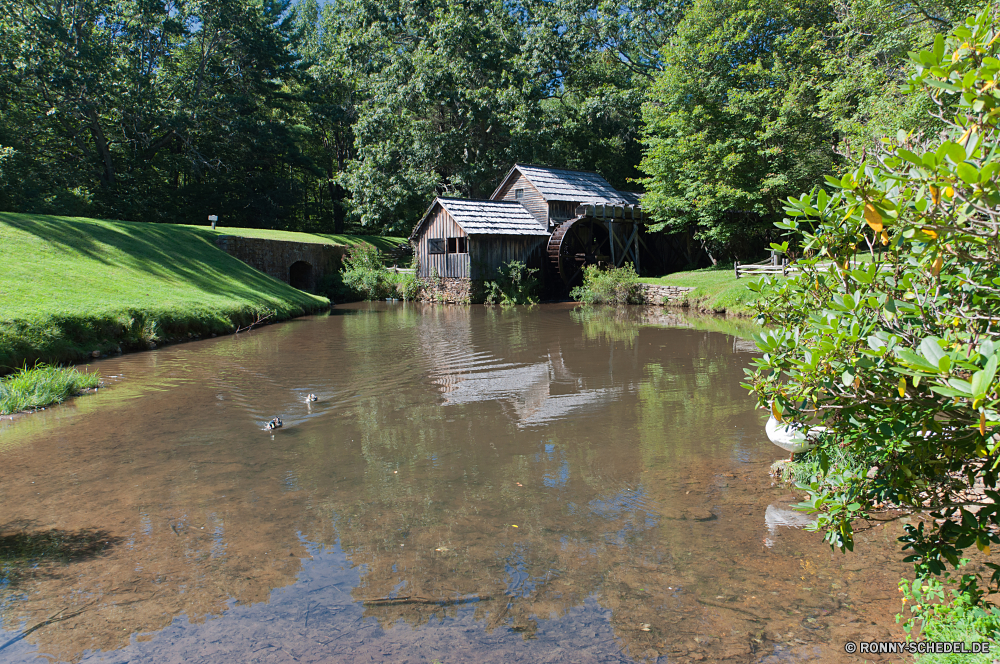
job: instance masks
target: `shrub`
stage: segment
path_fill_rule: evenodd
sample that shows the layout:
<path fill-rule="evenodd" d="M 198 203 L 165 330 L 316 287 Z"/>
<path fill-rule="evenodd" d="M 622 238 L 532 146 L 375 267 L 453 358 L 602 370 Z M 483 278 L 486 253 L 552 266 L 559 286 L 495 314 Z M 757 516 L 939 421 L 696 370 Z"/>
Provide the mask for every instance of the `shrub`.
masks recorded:
<path fill-rule="evenodd" d="M 405 301 L 414 301 L 418 298 L 424 283 L 416 277 L 415 273 L 406 273 L 397 284 L 397 290 Z"/>
<path fill-rule="evenodd" d="M 533 275 L 538 272 L 538 268 L 530 268 L 520 261 L 512 260 L 498 270 L 499 278 L 495 281 L 490 281 L 485 284 L 485 304 L 507 306 L 534 304 L 538 302 L 539 280 Z"/>
<path fill-rule="evenodd" d="M 902 612 L 896 616 L 897 623 L 902 622 L 905 631 L 909 633 L 915 628 L 919 629 L 922 641 L 940 641 L 965 643 L 971 651 L 972 643 L 990 641 L 992 653 L 974 654 L 939 654 L 918 656 L 916 661 L 922 664 L 991 664 L 995 659 L 996 640 L 1000 634 L 1000 612 L 996 608 L 977 605 L 969 594 L 954 587 L 955 583 L 946 572 L 943 579 L 928 575 L 922 575 L 910 582 L 904 579 L 899 582 L 899 588 L 902 595 Z M 964 575 L 959 586 L 970 586 L 974 581 L 974 575 Z M 959 566 L 964 566 L 968 560 L 962 559 Z"/>
<path fill-rule="evenodd" d="M 84 373 L 72 368 L 62 368 L 45 365 L 39 365 L 30 369 L 26 367 L 0 381 L 0 414 L 7 414 L 39 408 L 55 403 L 59 403 L 84 389 L 97 387 L 100 383 L 100 376 L 95 373 Z"/>
<path fill-rule="evenodd" d="M 603 270 L 595 265 L 584 266 L 583 285 L 572 289 L 570 294 L 573 298 L 586 304 L 613 304 L 617 305 L 632 304 L 640 304 L 644 302 L 643 289 L 638 276 L 630 262 L 621 267 Z"/>
<path fill-rule="evenodd" d="M 848 451 L 876 473 L 836 472 L 802 486 L 810 495 L 800 508 L 817 514 L 816 529 L 825 532 L 828 543 L 845 551 L 853 548 L 852 521 L 884 501 L 930 514 L 930 519 L 907 527 L 901 542 L 919 576 L 942 573 L 948 564 L 956 568 L 964 550 L 973 546 L 987 554 L 1000 543 L 1000 349 L 997 313 L 1000 309 L 1000 153 L 1000 91 L 1000 25 L 988 9 L 918 53 L 912 53 L 911 89 L 932 99 L 946 130 L 930 136 L 905 130 L 886 140 L 878 154 L 864 156 L 848 171 L 786 204 L 787 219 L 777 225 L 813 257 L 798 262 L 801 272 L 784 280 L 766 279 L 748 286 L 764 294 L 760 301 L 763 319 L 773 324 L 755 337 L 762 356 L 755 359 L 746 384 L 778 420 L 822 424 L 827 430 L 810 455 L 826 473 L 836 449 Z M 959 588 L 975 604 L 983 594 L 973 575 L 963 575 Z M 989 591 L 1000 590 L 1000 564 L 984 563 L 993 570 Z M 858 250 L 868 253 L 868 260 L 858 261 Z M 789 242 L 773 247 L 787 252 Z"/>
<path fill-rule="evenodd" d="M 343 284 L 361 299 L 370 300 L 377 300 L 392 296 L 394 289 L 394 285 L 389 270 L 384 266 L 381 253 L 375 246 L 368 244 L 364 244 L 354 247 L 344 258 L 344 266 L 341 272 Z"/>

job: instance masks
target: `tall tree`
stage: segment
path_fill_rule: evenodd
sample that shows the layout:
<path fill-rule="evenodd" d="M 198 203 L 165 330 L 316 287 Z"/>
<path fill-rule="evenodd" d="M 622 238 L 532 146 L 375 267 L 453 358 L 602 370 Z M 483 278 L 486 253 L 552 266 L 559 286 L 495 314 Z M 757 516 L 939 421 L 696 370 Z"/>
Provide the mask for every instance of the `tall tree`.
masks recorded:
<path fill-rule="evenodd" d="M 538 100 L 554 74 L 527 68 L 517 13 L 498 1 L 480 0 L 464 3 L 447 0 L 374 2 L 370 0 L 340 0 L 335 11 L 325 14 L 324 30 L 340 35 L 342 66 L 358 96 L 354 133 L 357 159 L 350 163 L 342 181 L 351 194 L 354 207 L 363 224 L 399 228 L 412 224 L 434 193 L 488 196 L 489 185 L 516 156 L 530 153 L 529 144 L 542 128 Z"/>
<path fill-rule="evenodd" d="M 647 174 L 645 206 L 659 222 L 654 227 L 696 238 L 712 259 L 757 253 L 764 245 L 767 230 L 786 196 L 819 180 L 834 164 L 833 127 L 818 111 L 818 83 L 823 83 L 823 62 L 835 47 L 828 36 L 836 18 L 828 0 L 727 0 L 723 2 L 697 0 L 687 12 L 664 56 L 664 69 L 657 76 L 644 109 L 646 152 L 640 168 Z"/>
<path fill-rule="evenodd" d="M 838 19 L 834 33 L 838 48 L 824 61 L 825 84 L 821 92 L 821 110 L 830 116 L 836 129 L 839 150 L 847 156 L 878 151 L 882 138 L 893 135 L 900 125 L 934 131 L 943 129 L 941 121 L 930 114 L 931 103 L 926 96 L 905 94 L 908 72 L 906 61 L 908 52 L 925 48 L 933 41 L 935 33 L 959 24 L 980 4 L 978 0 L 943 0 L 912 2 L 896 0 L 853 0 L 836 5 Z"/>
<path fill-rule="evenodd" d="M 285 123 L 274 119 L 274 112 L 286 103 L 283 86 L 297 75 L 288 1 L 106 0 L 30 3 L 1 0 L 0 23 L 3 98 L 1 139 L 17 151 L 17 177 L 6 176 L 3 204 L 55 212 L 65 205 L 59 198 L 74 197 L 95 214 L 145 220 L 199 218 L 209 206 L 251 225 L 281 223 L 286 197 L 282 174 L 299 159 L 296 143 Z"/>

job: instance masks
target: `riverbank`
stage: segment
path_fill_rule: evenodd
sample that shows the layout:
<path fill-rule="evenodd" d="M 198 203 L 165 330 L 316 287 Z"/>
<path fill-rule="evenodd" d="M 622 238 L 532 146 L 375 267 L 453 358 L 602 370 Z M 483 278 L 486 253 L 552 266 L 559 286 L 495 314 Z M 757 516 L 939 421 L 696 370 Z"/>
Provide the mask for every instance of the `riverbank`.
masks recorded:
<path fill-rule="evenodd" d="M 153 348 L 165 343 L 230 333 L 259 321 L 274 322 L 329 308 L 329 299 L 307 293 L 267 276 L 230 256 L 215 245 L 216 236 L 226 234 L 336 244 L 379 243 L 398 244 L 393 238 L 317 235 L 276 231 L 126 222 L 0 212 L 0 244 L 4 249 L 4 268 L 0 275 L 0 375 L 40 361 L 56 364 L 80 361 L 89 357 Z"/>
<path fill-rule="evenodd" d="M 693 288 L 681 298 L 667 302 L 668 306 L 678 306 L 708 313 L 750 317 L 757 314 L 757 304 L 761 298 L 761 294 L 750 291 L 745 285 L 751 280 L 747 278 L 736 280 L 732 268 L 708 268 L 669 274 L 661 277 L 641 278 L 640 282 L 654 285 Z"/>
<path fill-rule="evenodd" d="M 100 384 L 100 377 L 95 373 L 81 372 L 74 368 L 64 368 L 43 365 L 32 368 L 24 368 L 10 375 L 0 379 L 0 415 L 4 415 L 35 410 L 53 404 L 61 403 L 70 397 L 88 390 L 96 389 Z"/>

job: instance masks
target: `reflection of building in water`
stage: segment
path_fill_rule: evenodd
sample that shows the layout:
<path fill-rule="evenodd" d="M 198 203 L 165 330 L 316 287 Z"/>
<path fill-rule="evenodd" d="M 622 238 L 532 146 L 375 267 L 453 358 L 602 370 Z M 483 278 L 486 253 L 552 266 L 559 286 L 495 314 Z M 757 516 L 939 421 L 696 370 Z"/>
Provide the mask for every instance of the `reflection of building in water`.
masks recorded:
<path fill-rule="evenodd" d="M 499 357 L 493 344 L 478 344 L 472 333 L 472 320 L 468 311 L 448 308 L 432 325 L 422 328 L 420 349 L 428 362 L 428 373 L 444 398 L 444 405 L 461 405 L 490 402 L 504 402 L 512 405 L 518 426 L 532 426 L 606 407 L 622 396 L 625 390 L 621 385 L 612 386 L 610 375 L 589 374 L 588 379 L 575 373 L 567 367 L 558 342 L 540 357 L 535 347 L 528 362 L 511 361 L 516 357 Z M 477 344 L 490 350 L 486 351 L 477 350 Z M 512 322 L 502 319 L 498 324 Z M 595 379 L 602 384 L 591 385 Z"/>
<path fill-rule="evenodd" d="M 441 618 L 471 611 L 487 633 L 545 634 L 544 621 L 590 603 L 599 607 L 625 657 L 654 661 L 665 653 L 674 661 L 750 661 L 762 633 L 815 640 L 816 624 L 848 622 L 830 613 L 863 595 L 886 564 L 866 571 L 850 595 L 800 589 L 800 564 L 807 562 L 832 582 L 840 564 L 771 549 L 761 554 L 759 517 L 769 495 L 744 491 L 740 484 L 767 483 L 766 460 L 734 456 L 734 431 L 760 427 L 738 385 L 743 370 L 725 337 L 685 331 L 636 338 L 627 348 L 619 337 L 589 338 L 575 322 L 562 331 L 539 317 L 485 313 L 480 309 L 438 307 L 426 310 L 412 322 L 380 313 L 343 322 L 264 329 L 255 340 L 274 340 L 284 328 L 287 348 L 328 348 L 325 368 L 313 354 L 288 352 L 267 361 L 240 357 L 241 392 L 219 401 L 215 377 L 233 358 L 185 350 L 160 366 L 189 377 L 184 390 L 152 390 L 142 401 L 142 418 L 133 407 L 82 412 L 32 440 L 24 453 L 3 454 L 0 494 L 9 516 L 70 533 L 91 527 L 109 535 L 101 554 L 25 578 L 22 598 L 3 607 L 5 627 L 15 630 L 59 617 L 23 640 L 59 657 L 76 660 L 87 649 L 107 652 L 146 638 L 184 615 L 212 631 L 212 614 L 253 612 L 268 621 L 276 606 L 287 608 L 289 630 L 312 629 L 325 610 L 330 633 L 302 645 L 302 661 L 332 661 L 327 644 L 378 620 L 389 643 L 398 621 L 427 629 L 405 631 L 435 643 Z M 306 380 L 317 392 L 353 394 L 346 408 L 319 401 L 320 417 L 303 417 L 274 436 L 259 431 L 242 403 L 290 402 Z M 609 638 L 597 625 L 573 617 L 577 632 L 553 631 L 574 658 L 589 640 Z M 303 577 L 304 542 L 343 547 L 344 556 L 310 562 Z M 247 660 L 273 637 L 240 632 Z M 181 658 L 168 630 L 156 661 Z M 201 638 L 206 661 L 225 638 L 216 625 L 213 638 Z M 345 343 L 328 344 L 331 332 L 350 328 Z M 276 635 L 273 649 L 288 647 L 290 636 Z M 353 607 L 343 619 L 329 616 L 336 607 Z M 141 357 L 111 361 L 132 367 Z M 544 421 L 545 430 L 517 428 Z M 806 615 L 790 617 L 787 602 Z M 256 370 L 269 380 L 250 381 Z M 457 659 L 477 660 L 464 650 Z"/>
<path fill-rule="evenodd" d="M 440 386 L 445 398 L 445 404 L 455 405 L 492 401 L 511 401 L 520 426 L 535 425 L 581 413 L 608 405 L 621 396 L 623 392 L 622 386 L 580 390 L 578 381 L 568 380 L 564 366 L 560 372 L 550 356 L 547 361 L 528 365 L 445 374 L 434 379 L 435 384 Z M 560 388 L 574 391 L 554 394 L 553 383 L 559 383 Z M 556 376 L 562 374 L 563 380 L 556 381 Z"/>

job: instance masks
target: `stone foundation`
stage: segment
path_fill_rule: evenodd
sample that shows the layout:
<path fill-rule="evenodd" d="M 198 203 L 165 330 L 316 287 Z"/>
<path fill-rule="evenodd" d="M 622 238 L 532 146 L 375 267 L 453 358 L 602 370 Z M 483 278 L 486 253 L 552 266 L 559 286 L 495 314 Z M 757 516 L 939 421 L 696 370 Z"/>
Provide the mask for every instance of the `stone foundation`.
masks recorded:
<path fill-rule="evenodd" d="M 463 304 L 471 304 L 475 293 L 481 290 L 481 283 L 475 282 L 469 278 L 453 278 L 440 277 L 436 278 L 422 278 L 422 285 L 417 301 Z"/>
<path fill-rule="evenodd" d="M 483 281 L 474 281 L 468 278 L 422 278 L 422 287 L 418 296 L 418 301 L 431 303 L 436 302 L 444 303 L 467 304 L 481 301 L 483 297 Z M 666 286 L 647 284 L 641 284 L 643 289 L 645 302 L 650 305 L 662 305 L 668 302 L 676 304 L 684 300 L 687 293 L 695 289 L 690 287 Z"/>
<path fill-rule="evenodd" d="M 256 269 L 272 277 L 305 291 L 314 292 L 323 277 L 340 269 L 342 259 L 348 248 L 343 246 L 235 236 L 231 235 L 223 235 L 216 238 L 216 243 L 223 251 Z"/>
<path fill-rule="evenodd" d="M 695 288 L 689 287 L 667 286 L 648 284 L 641 284 L 644 290 L 644 297 L 647 304 L 654 305 L 661 305 L 668 301 L 681 301 L 685 299 L 687 294 Z"/>

